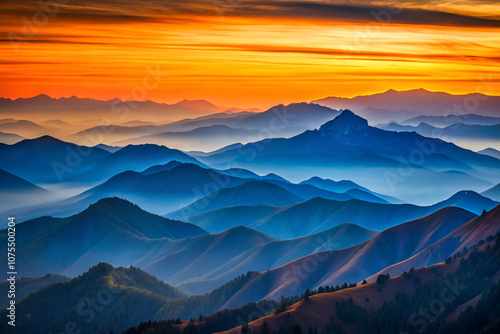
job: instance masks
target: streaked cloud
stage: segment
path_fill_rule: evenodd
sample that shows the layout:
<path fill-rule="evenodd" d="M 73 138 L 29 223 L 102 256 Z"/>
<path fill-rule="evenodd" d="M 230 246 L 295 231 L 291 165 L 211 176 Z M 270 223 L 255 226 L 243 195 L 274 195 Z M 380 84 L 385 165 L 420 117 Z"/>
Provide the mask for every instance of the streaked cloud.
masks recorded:
<path fill-rule="evenodd" d="M 103 98 L 119 97 L 141 81 L 147 65 L 159 65 L 166 80 L 147 98 L 170 102 L 185 98 L 206 98 L 225 105 L 256 105 L 264 108 L 274 103 L 319 98 L 323 95 L 353 95 L 395 88 L 423 88 L 463 92 L 475 90 L 480 72 L 490 74 L 492 83 L 500 79 L 500 20 L 500 4 L 488 0 L 420 1 L 398 1 L 398 10 L 391 10 L 393 1 L 335 1 L 191 0 L 177 2 L 156 0 L 141 2 L 125 0 L 97 1 L 75 0 L 46 12 L 47 20 L 40 25 L 33 21 L 34 15 L 42 10 L 37 0 L 4 0 L 0 6 L 0 89 L 5 96 L 16 97 L 45 93 L 56 96 L 76 95 Z M 34 24 L 36 29 L 31 29 L 25 24 Z"/>
<path fill-rule="evenodd" d="M 223 12 L 225 16 L 249 18 L 280 18 L 336 21 L 369 22 L 380 20 L 381 23 L 431 25 L 457 26 L 466 27 L 500 27 L 500 21 L 493 19 L 477 17 L 465 14 L 448 12 L 440 6 L 441 2 L 433 1 L 425 1 L 421 2 L 409 1 L 396 2 L 398 6 L 398 12 L 387 10 L 393 8 L 394 1 L 302 1 L 220 0 L 212 1 L 190 0 L 181 2 L 163 1 L 146 1 L 112 0 L 105 3 L 82 0 L 73 0 L 55 9 L 54 19 L 75 22 L 85 22 L 91 24 L 112 24 L 142 22 L 186 23 L 189 16 L 200 17 L 212 17 L 218 12 Z M 37 11 L 43 10 L 38 0 L 5 0 L 0 6 L 2 10 L 1 17 L 8 19 L 33 16 Z M 488 4 L 498 7 L 493 1 L 472 1 L 475 6 Z M 471 3 L 471 1 L 458 1 L 458 3 Z"/>

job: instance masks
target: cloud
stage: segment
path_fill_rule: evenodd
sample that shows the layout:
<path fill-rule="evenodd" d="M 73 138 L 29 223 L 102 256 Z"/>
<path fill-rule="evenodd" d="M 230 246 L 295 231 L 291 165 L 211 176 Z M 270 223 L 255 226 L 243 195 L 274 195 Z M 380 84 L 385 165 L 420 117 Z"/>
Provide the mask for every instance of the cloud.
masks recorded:
<path fill-rule="evenodd" d="M 234 13 L 229 13 L 229 15 L 234 15 L 260 17 L 275 17 L 317 20 L 363 22 L 417 25 L 457 26 L 460 27 L 500 27 L 500 21 L 432 10 L 405 8 L 394 8 L 389 5 L 383 6 L 375 6 L 371 5 L 359 6 L 348 4 L 334 4 L 322 2 L 290 1 L 277 1 L 268 3 L 260 3 L 254 7 L 250 4 L 235 8 Z"/>
<path fill-rule="evenodd" d="M 431 54 L 433 53 L 421 54 L 403 53 L 376 51 L 369 51 L 347 50 L 331 48 L 311 47 L 293 47 L 281 45 L 237 44 L 185 44 L 184 47 L 197 47 L 226 50 L 251 52 L 274 53 L 284 53 L 307 54 L 322 56 L 343 58 L 348 57 L 352 57 L 361 60 L 386 61 L 413 62 L 424 60 L 436 62 L 465 61 L 469 62 L 474 61 L 500 63 L 500 56 L 480 56 L 464 55 L 456 53 L 448 54 Z"/>
<path fill-rule="evenodd" d="M 398 2 L 402 7 L 395 11 L 391 11 L 392 1 L 307 1 L 223 0 L 188 0 L 180 2 L 153 0 L 142 1 L 118 0 L 112 0 L 105 3 L 82 0 L 72 0 L 58 7 L 53 19 L 58 20 L 77 22 L 85 22 L 91 24 L 104 24 L 146 22 L 182 23 L 195 17 L 213 17 L 221 13 L 229 17 L 297 19 L 306 20 L 388 23 L 395 24 L 449 26 L 466 27 L 500 27 L 500 21 L 495 19 L 478 17 L 441 11 L 438 1 L 406 1 Z M 1 13 L 0 17 L 5 22 L 9 19 L 29 17 L 41 9 L 39 0 L 4 0 L 0 6 Z M 458 1 L 462 4 L 475 5 L 493 5 L 494 1 Z M 56 0 L 46 0 L 51 3 Z"/>

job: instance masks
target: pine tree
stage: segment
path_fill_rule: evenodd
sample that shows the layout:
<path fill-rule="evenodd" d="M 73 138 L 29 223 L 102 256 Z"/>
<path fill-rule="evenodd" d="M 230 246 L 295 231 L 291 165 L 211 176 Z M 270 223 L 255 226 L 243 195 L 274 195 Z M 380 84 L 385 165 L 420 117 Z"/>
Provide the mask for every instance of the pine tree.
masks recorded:
<path fill-rule="evenodd" d="M 309 300 L 309 298 L 311 295 L 311 291 L 308 289 L 307 289 L 304 294 L 304 298 L 305 300 Z"/>

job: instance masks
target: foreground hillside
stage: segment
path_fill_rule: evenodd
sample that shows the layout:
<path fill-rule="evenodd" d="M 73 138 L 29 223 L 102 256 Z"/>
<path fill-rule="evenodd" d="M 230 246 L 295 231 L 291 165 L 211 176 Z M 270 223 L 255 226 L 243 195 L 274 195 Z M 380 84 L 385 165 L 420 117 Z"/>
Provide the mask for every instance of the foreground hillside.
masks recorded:
<path fill-rule="evenodd" d="M 69 322 L 75 330 L 77 328 L 87 333 L 97 333 L 106 332 L 112 329 L 118 330 L 125 329 L 134 324 L 143 320 L 145 316 L 151 314 L 164 305 L 167 299 L 184 297 L 183 293 L 136 268 L 114 268 L 107 264 L 102 263 L 93 267 L 85 274 L 66 283 L 60 283 L 52 284 L 30 295 L 18 303 L 16 311 L 17 318 L 16 327 L 8 326 L 6 322 L 2 322 L 0 332 L 5 333 L 47 333 L 64 330 Z M 4 309 L 1 313 L 4 319 L 8 311 Z"/>
<path fill-rule="evenodd" d="M 208 316 L 182 321 L 178 319 L 147 321 L 130 328 L 124 334 L 153 334 L 190 333 L 205 334 L 224 331 L 228 334 L 253 333 L 257 334 L 288 333 L 399 333 L 498 333 L 500 323 L 496 316 L 500 299 L 500 285 L 498 281 L 500 277 L 500 233 L 495 236 L 491 236 L 442 263 L 416 270 L 412 269 L 393 279 L 386 275 L 380 275 L 377 282 L 367 283 L 357 286 L 330 290 L 326 287 L 313 291 L 308 290 L 300 296 L 282 299 L 280 305 L 264 302 L 250 304 L 238 309 L 226 310 Z M 230 329 L 230 323 L 240 322 L 239 326 Z"/>
<path fill-rule="evenodd" d="M 224 307 L 235 307 L 248 302 L 263 299 L 271 299 L 278 300 L 282 296 L 299 294 L 308 289 L 315 289 L 320 286 L 337 284 L 345 282 L 359 282 L 391 265 L 405 260 L 419 253 L 469 221 L 474 215 L 462 209 L 450 207 L 443 209 L 424 218 L 402 224 L 386 230 L 366 242 L 347 248 L 343 249 L 320 252 L 301 258 L 274 269 L 259 273 L 227 301 Z M 452 249 L 442 249 L 435 258 L 429 259 L 429 264 L 440 262 L 451 254 L 460 243 Z M 488 222 L 496 230 L 500 229 L 500 221 Z M 494 210 L 500 211 L 500 207 Z"/>
<path fill-rule="evenodd" d="M 500 234 L 490 238 L 487 243 L 483 241 L 440 264 L 404 273 L 393 279 L 385 275 L 380 275 L 376 282 L 336 292 L 314 295 L 291 306 L 286 311 L 268 316 L 250 323 L 247 328 L 236 328 L 226 333 L 239 333 L 251 330 L 254 334 L 263 333 L 284 332 L 298 333 L 312 330 L 327 333 L 397 333 L 401 332 L 420 333 L 425 331 L 429 333 L 498 333 L 500 322 L 496 316 L 500 299 Z"/>

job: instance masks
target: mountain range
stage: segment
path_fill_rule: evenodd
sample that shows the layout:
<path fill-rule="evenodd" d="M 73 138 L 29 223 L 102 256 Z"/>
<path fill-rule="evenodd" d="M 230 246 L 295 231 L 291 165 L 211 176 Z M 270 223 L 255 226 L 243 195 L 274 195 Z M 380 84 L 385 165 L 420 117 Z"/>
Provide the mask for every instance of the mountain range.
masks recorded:
<path fill-rule="evenodd" d="M 117 266 L 133 264 L 168 282 L 179 286 L 191 293 L 205 293 L 223 284 L 234 277 L 252 270 L 263 270 L 281 265 L 293 260 L 323 249 L 336 249 L 348 247 L 369 239 L 378 233 L 352 224 L 345 224 L 318 234 L 297 239 L 280 241 L 259 232 L 243 227 L 236 227 L 218 234 L 208 234 L 202 229 L 196 226 L 163 218 L 147 213 L 129 202 L 114 198 L 108 198 L 98 202 L 79 214 L 66 218 L 41 217 L 18 225 L 18 263 L 26 268 L 22 273 L 30 277 L 56 273 L 73 276 L 80 274 L 97 259 Z M 49 259 L 53 251 L 59 253 L 58 261 L 50 263 Z M 42 262 L 48 264 L 42 267 L 33 265 Z M 7 231 L 2 230 L 0 237 L 5 238 Z M 125 242 L 129 247 L 123 248 Z"/>
<path fill-rule="evenodd" d="M 399 91 L 391 89 L 385 92 L 371 95 L 359 96 L 352 98 L 329 97 L 313 101 L 315 103 L 337 109 L 350 109 L 367 118 L 375 124 L 384 122 L 395 121 L 403 121 L 411 117 L 417 117 L 422 115 L 433 116 L 445 116 L 451 114 L 465 114 L 467 109 L 464 101 L 481 101 L 474 113 L 485 116 L 498 117 L 498 106 L 500 102 L 500 97 L 496 96 L 491 96 L 478 93 L 459 95 L 454 95 L 443 92 L 433 92 L 423 89 L 417 89 L 405 91 Z"/>
<path fill-rule="evenodd" d="M 482 195 L 497 201 L 500 200 L 500 184 L 497 184 L 497 185 L 489 189 L 482 193 Z"/>
<path fill-rule="evenodd" d="M 493 146 L 500 142 L 500 124 L 488 125 L 465 124 L 458 122 L 443 128 L 436 127 L 425 123 L 421 123 L 417 126 L 405 125 L 400 125 L 394 122 L 382 127 L 384 130 L 401 132 L 402 131 L 411 132 L 413 131 L 427 137 L 439 138 L 447 141 L 451 141 L 462 147 L 474 149 L 476 147 L 483 147 L 493 145 Z"/>
<path fill-rule="evenodd" d="M 426 123 L 436 127 L 444 128 L 449 126 L 453 124 L 459 123 L 473 125 L 495 125 L 500 124 L 500 117 L 496 117 L 486 116 L 474 114 L 451 114 L 444 116 L 420 116 L 406 120 L 399 124 L 406 125 L 417 126 L 422 123 Z"/>
<path fill-rule="evenodd" d="M 461 251 L 464 245 L 470 247 L 500 230 L 498 217 L 500 206 L 479 217 L 458 208 L 445 208 L 425 218 L 400 225 L 378 234 L 371 236 L 369 240 L 351 247 L 330 251 L 317 252 L 274 269 L 240 275 L 235 279 L 208 294 L 186 298 L 177 290 L 160 282 L 136 268 L 114 268 L 105 264 L 99 264 L 83 275 L 66 283 L 52 284 L 22 300 L 18 306 L 18 314 L 37 313 L 36 321 L 21 321 L 19 325 L 30 331 L 29 325 L 40 321 L 37 315 L 42 314 L 43 302 L 49 303 L 65 290 L 78 288 L 79 292 L 54 309 L 54 323 L 49 322 L 38 329 L 43 333 L 58 327 L 57 322 L 63 318 L 67 320 L 75 313 L 79 300 L 94 296 L 102 289 L 117 289 L 112 302 L 103 305 L 106 311 L 100 313 L 89 329 L 85 323 L 77 323 L 89 332 L 122 329 L 123 322 L 115 323 L 112 315 L 119 317 L 131 307 L 130 302 L 144 304 L 126 324 L 142 321 L 179 317 L 183 319 L 196 318 L 196 314 L 209 314 L 225 308 L 239 307 L 247 303 L 265 298 L 279 299 L 282 294 L 289 295 L 297 290 L 299 295 L 306 290 L 305 286 L 312 289 L 320 284 L 338 284 L 343 281 L 352 282 L 356 276 L 367 277 L 378 268 L 385 270 L 386 263 L 398 263 L 399 259 L 435 250 L 435 256 L 428 257 L 427 264 L 439 263 L 448 257 Z M 309 297 L 313 300 L 335 296 L 351 296 L 357 303 L 362 300 L 353 296 L 362 296 L 371 307 L 380 307 L 384 301 L 394 298 L 396 291 L 409 291 L 391 280 L 386 287 L 376 283 L 369 283 L 359 288 L 359 294 L 351 294 L 352 288 L 339 292 Z M 420 284 L 416 277 L 424 281 L 447 273 L 425 268 L 414 272 L 410 270 L 412 284 Z M 313 239 L 299 240 L 287 247 L 297 248 L 297 244 L 310 247 Z M 263 254 L 280 254 L 278 245 L 285 245 L 280 242 L 271 249 L 262 249 Z M 353 226 L 345 226 L 337 240 L 343 240 L 342 234 L 351 235 L 356 230 L 350 230 Z M 288 309 L 297 311 L 297 317 L 302 316 L 302 302 Z M 288 312 L 286 307 L 284 311 L 274 312 L 268 325 L 274 324 L 272 317 L 281 317 L 280 312 Z M 454 244 L 446 248 L 435 245 L 450 244 L 447 240 L 454 240 Z M 166 265 L 160 267 L 177 272 L 174 268 Z M 448 266 L 444 267 L 455 271 L 456 266 Z M 377 292 L 386 291 L 378 299 Z M 237 234 L 248 233 L 243 228 Z M 42 304 L 31 302 L 39 299 Z M 193 264 L 202 265 L 204 260 Z M 236 244 L 223 249 L 232 249 Z M 58 316 L 62 312 L 66 312 L 64 316 Z"/>
<path fill-rule="evenodd" d="M 414 332 L 410 315 L 433 303 L 449 281 L 458 279 L 468 286 L 435 321 L 427 322 L 428 332 L 455 333 L 496 332 L 498 322 L 500 238 L 500 176 L 498 97 L 478 94 L 458 95 L 421 90 L 389 92 L 351 98 L 328 98 L 311 102 L 275 106 L 265 110 L 220 107 L 202 99 L 171 104 L 148 101 L 93 100 L 73 97 L 56 99 L 43 95 L 25 99 L 0 99 L 0 215 L 15 218 L 16 294 L 16 329 L 0 324 L 0 333 L 18 332 L 147 333 L 195 334 L 221 332 L 267 334 L 271 333 Z M 482 100 L 476 109 L 456 110 L 472 99 Z M 0 229 L 0 240 L 12 242 L 12 229 Z M 12 250 L 0 254 L 0 263 L 13 257 Z M 11 283 L 0 283 L 0 293 L 7 294 Z M 0 317 L 9 313 L 2 301 Z"/>
<path fill-rule="evenodd" d="M 81 121 L 94 119 L 99 120 L 106 119 L 110 120 L 119 119 L 123 122 L 126 120 L 138 120 L 175 121 L 195 116 L 201 116 L 223 111 L 229 108 L 219 107 L 214 105 L 209 102 L 201 100 L 197 101 L 191 101 L 185 100 L 175 104 L 170 104 L 158 103 L 151 101 L 123 101 L 116 99 L 104 101 L 86 98 L 79 98 L 74 96 L 69 98 L 52 98 L 46 95 L 43 94 L 29 98 L 10 99 L 0 98 L 0 114 L 19 119 L 25 119 L 42 120 L 49 112 L 51 118 L 59 119 L 63 121 L 73 123 Z"/>
<path fill-rule="evenodd" d="M 113 142 L 112 145 L 122 146 L 131 144 L 135 145 L 149 143 L 171 147 L 174 147 L 181 150 L 189 150 L 212 151 L 232 143 L 237 142 L 247 143 L 256 139 L 260 139 L 261 132 L 258 130 L 250 130 L 242 128 L 233 128 L 226 125 L 213 125 L 205 127 L 201 127 L 191 130 L 183 132 L 163 132 L 158 134 L 150 135 L 134 138 L 129 138 L 119 141 Z"/>
<path fill-rule="evenodd" d="M 440 140 L 423 137 L 413 133 L 385 131 L 368 126 L 367 121 L 345 110 L 341 115 L 323 125 L 317 130 L 308 131 L 288 139 L 267 139 L 244 145 L 229 146 L 209 154 L 186 153 L 153 145 L 141 146 L 128 146 L 113 153 L 103 149 L 71 144 L 46 136 L 31 140 L 25 140 L 13 145 L 0 145 L 0 157 L 11 157 L 8 161 L 2 160 L 0 168 L 34 182 L 47 183 L 71 182 L 99 182 L 128 169 L 138 171 L 156 164 L 163 164 L 171 160 L 209 165 L 217 169 L 244 168 L 260 174 L 277 173 L 291 180 L 298 182 L 306 178 L 317 176 L 324 178 L 345 178 L 367 186 L 379 193 L 392 193 L 391 197 L 397 197 L 412 202 L 421 195 L 417 190 L 424 188 L 421 180 L 434 184 L 438 179 L 442 186 L 430 201 L 439 199 L 461 190 L 461 184 L 469 184 L 472 190 L 479 191 L 492 186 L 497 174 L 498 159 L 468 151 Z M 22 162 L 31 161 L 42 166 L 35 174 L 29 163 L 22 166 Z M 138 154 L 142 159 L 135 159 L 128 156 Z M 307 105 L 301 104 L 299 109 L 307 109 Z M 337 112 L 329 109 L 331 114 Z"/>
<path fill-rule="evenodd" d="M 8 172 L 13 173 L 18 176 L 36 183 L 56 183 L 73 178 L 78 174 L 88 170 L 101 160 L 109 155 L 109 152 L 101 149 L 75 145 L 70 143 L 64 142 L 49 136 L 44 136 L 34 139 L 27 139 L 12 145 L 0 144 L 0 168 Z"/>
<path fill-rule="evenodd" d="M 79 214 L 65 218 L 42 217 L 22 223 L 16 226 L 17 236 L 16 244 L 18 252 L 17 261 L 18 265 L 23 266 L 23 277 L 30 277 L 48 274 L 80 274 L 82 268 L 87 268 L 95 264 L 95 257 L 105 257 L 109 254 L 114 257 L 120 258 L 120 253 L 131 256 L 126 262 L 133 261 L 134 246 L 150 239 L 180 239 L 189 236 L 197 236 L 207 233 L 202 229 L 193 225 L 171 220 L 155 215 L 146 212 L 131 203 L 115 198 L 110 198 L 98 202 Z M 58 260 L 50 262 L 50 258 L 54 253 L 58 254 Z M 6 239 L 7 230 L 1 230 L 0 238 Z M 38 263 L 47 263 L 47 266 L 39 266 Z M 127 251 L 123 248 L 124 244 L 128 244 Z M 2 259 L 6 260 L 6 255 L 2 255 Z"/>
<path fill-rule="evenodd" d="M 28 200 L 34 202 L 50 195 L 49 191 L 38 186 L 26 180 L 15 175 L 0 169 L 0 195 L 2 198 L 0 205 L 0 210 L 12 210 L 17 207 L 20 206 Z M 11 216 L 14 212 L 10 212 Z"/>
<path fill-rule="evenodd" d="M 316 198 L 294 205 L 282 207 L 276 207 L 260 205 L 254 206 L 239 206 L 220 209 L 192 216 L 183 220 L 197 225 L 213 233 L 239 225 L 243 225 L 280 239 L 286 239 L 299 237 L 323 231 L 345 223 L 353 223 L 369 229 L 382 230 L 415 219 L 421 218 L 438 210 L 450 206 L 457 206 L 479 214 L 484 210 L 490 210 L 499 204 L 472 191 L 464 191 L 458 193 L 446 200 L 427 207 L 404 204 L 399 205 L 372 203 L 359 200 L 338 201 Z"/>
<path fill-rule="evenodd" d="M 363 184 L 374 190 L 383 189 L 382 193 L 392 193 L 397 197 L 410 202 L 416 202 L 416 198 L 422 198 L 421 189 L 426 189 L 439 183 L 435 193 L 426 195 L 428 201 L 436 200 L 454 192 L 460 191 L 463 184 L 468 184 L 472 190 L 481 191 L 498 179 L 500 160 L 463 149 L 453 144 L 441 140 L 424 137 L 413 132 L 396 132 L 386 131 L 368 126 L 367 121 L 347 110 L 333 120 L 324 124 L 317 130 L 310 130 L 289 139 L 267 139 L 237 147 L 217 151 L 207 156 L 196 156 L 202 162 L 217 168 L 223 168 L 229 164 L 264 174 L 271 169 L 288 179 L 293 181 L 315 176 L 326 178 L 344 178 Z"/>
<path fill-rule="evenodd" d="M 448 257 L 469 248 L 488 236 L 496 235 L 500 230 L 500 206 L 479 216 L 465 224 L 416 254 L 403 261 L 394 264 L 383 270 L 386 273 L 394 274 L 409 270 L 413 267 L 418 268 L 431 265 L 443 261 Z M 367 279 L 368 281 L 377 279 L 375 275 Z"/>
<path fill-rule="evenodd" d="M 492 148 L 488 148 L 483 150 L 478 151 L 478 153 L 494 157 L 498 159 L 500 159 L 500 151 L 496 150 Z"/>
<path fill-rule="evenodd" d="M 77 213 L 92 203 L 106 197 L 119 196 L 138 204 L 150 211 L 161 214 L 169 213 L 167 217 L 179 219 L 222 207 L 260 204 L 265 205 L 287 205 L 318 197 L 342 201 L 353 199 L 360 199 L 377 203 L 389 203 L 381 197 L 396 202 L 401 202 L 397 199 L 377 194 L 352 182 L 352 188 L 344 193 L 336 193 L 306 183 L 294 184 L 275 174 L 260 176 L 248 170 L 233 168 L 225 170 L 209 169 L 203 164 L 179 151 L 171 150 L 161 146 L 148 145 L 144 146 L 128 146 L 110 155 L 96 163 L 95 167 L 82 174 L 73 176 L 78 180 L 92 180 L 101 175 L 108 175 L 130 167 L 137 170 L 151 163 L 170 161 L 162 165 L 154 165 L 140 172 L 128 171 L 119 173 L 101 184 L 70 198 L 60 201 L 54 201 L 46 205 L 30 205 L 18 209 L 18 216 L 24 220 L 47 214 L 61 216 Z M 142 155 L 146 157 L 138 164 L 131 157 L 137 157 Z M 196 163 L 184 163 L 175 159 L 191 161 Z M 266 191 L 266 196 L 262 196 L 261 191 Z M 254 182 L 247 185 L 243 185 L 248 182 Z M 279 198 L 286 194 L 284 199 Z"/>
<path fill-rule="evenodd" d="M 497 290 L 498 264 L 500 245 L 497 235 L 488 237 L 449 258 L 443 263 L 403 273 L 394 278 L 382 273 L 375 282 L 336 288 L 327 286 L 305 291 L 300 295 L 281 299 L 281 303 L 266 301 L 248 304 L 238 309 L 226 309 L 209 316 L 192 316 L 196 314 L 205 314 L 214 309 L 220 309 L 224 299 L 252 281 L 259 273 L 250 272 L 205 295 L 186 298 L 173 288 L 160 282 L 137 268 L 115 268 L 103 263 L 93 267 L 85 274 L 68 282 L 50 285 L 19 302 L 19 310 L 22 316 L 21 325 L 25 332 L 37 327 L 37 332 L 46 333 L 60 327 L 64 322 L 58 321 L 46 322 L 43 317 L 51 305 L 50 311 L 57 319 L 64 318 L 65 322 L 76 320 L 73 327 L 92 333 L 123 330 L 123 324 L 140 320 L 124 333 L 173 333 L 183 330 L 188 334 L 226 331 L 230 333 L 248 332 L 248 327 L 254 333 L 282 332 L 286 331 L 301 332 L 303 328 L 324 328 L 325 332 L 351 330 L 365 331 L 369 328 L 379 331 L 387 324 L 399 330 L 411 330 L 423 323 L 414 324 L 408 318 L 436 300 L 436 291 L 449 291 L 454 298 L 440 299 L 446 302 L 442 317 L 432 322 L 423 322 L 424 328 L 430 327 L 436 331 L 466 333 L 475 332 L 475 328 L 497 328 L 496 324 L 483 315 L 492 313 L 500 296 Z M 65 291 L 76 289 L 75 298 L 64 298 L 63 303 L 54 303 Z M 123 320 L 129 308 L 134 307 L 133 303 L 140 303 L 133 315 Z M 40 303 L 32 302 L 41 299 Z M 92 300 L 99 302 L 91 304 Z"/>
<path fill-rule="evenodd" d="M 10 145 L 14 144 L 24 139 L 26 139 L 25 138 L 15 134 L 0 132 L 0 142 L 5 144 Z"/>
<path fill-rule="evenodd" d="M 224 306 L 229 308 L 244 304 L 250 301 L 265 299 L 278 299 L 282 296 L 299 294 L 308 289 L 313 289 L 326 285 L 339 284 L 343 282 L 360 282 L 365 278 L 382 271 L 389 266 L 407 259 L 412 256 L 423 251 L 445 236 L 466 223 L 475 216 L 460 209 L 454 208 L 446 208 L 419 220 L 399 225 L 384 231 L 368 241 L 349 248 L 322 252 L 307 256 L 270 271 L 262 272 L 231 297 Z M 462 243 L 458 241 L 453 248 L 443 249 L 439 257 L 430 260 L 429 262 L 437 263 L 442 261 L 459 249 Z M 488 221 L 489 231 L 500 229 L 497 221 Z M 485 238 L 491 234 L 483 235 L 479 232 L 476 237 Z"/>
<path fill-rule="evenodd" d="M 25 120 L 13 120 L 13 121 L 0 124 L 0 131 L 4 133 L 16 134 L 17 135 L 26 138 L 37 138 L 46 135 L 61 136 L 65 134 L 69 130 L 64 130 L 59 128 L 39 125 L 31 121 Z"/>
<path fill-rule="evenodd" d="M 339 276 L 332 276 L 331 280 L 335 279 L 353 282 L 354 277 L 367 277 L 384 268 L 407 259 L 473 218 L 474 214 L 459 208 L 448 207 L 413 222 L 401 224 L 380 233 L 366 228 L 351 224 L 341 224 L 314 234 L 310 233 L 303 237 L 284 240 L 278 240 L 250 228 L 238 226 L 217 234 L 208 234 L 200 227 L 151 215 L 130 203 L 113 197 L 98 202 L 79 214 L 66 218 L 41 217 L 18 225 L 18 263 L 24 267 L 23 273 L 27 276 L 37 276 L 53 273 L 74 276 L 80 274 L 95 261 L 104 261 L 116 266 L 124 266 L 132 264 L 189 293 L 202 294 L 221 286 L 232 278 L 250 271 L 271 269 L 273 273 L 280 272 L 287 266 L 294 266 L 295 261 L 310 261 L 306 258 L 323 251 L 332 252 L 332 264 L 339 258 L 348 259 L 352 257 L 360 260 L 372 252 L 380 252 L 388 245 L 395 247 L 384 261 L 373 262 L 370 271 L 349 270 L 350 265 L 343 266 L 344 261 L 327 267 L 330 273 L 338 272 Z M 54 252 L 61 254 L 56 262 L 49 262 L 48 257 Z M 395 240 L 406 240 L 399 247 Z M 34 265 L 42 262 L 47 264 L 42 267 Z M 489 229 L 497 228 L 492 224 Z M 1 234 L 5 237 L 6 229 Z M 123 248 L 125 242 L 129 247 Z"/>
<path fill-rule="evenodd" d="M 500 244 L 498 236 L 490 236 L 471 247 L 471 251 L 461 253 L 447 259 L 446 262 L 407 272 L 399 273 L 397 277 L 381 274 L 377 278 L 376 282 L 368 283 L 334 292 L 322 290 L 307 290 L 299 301 L 293 304 L 284 302 L 272 313 L 259 313 L 260 319 L 249 318 L 249 322 L 223 332 L 229 334 L 245 332 L 259 333 L 280 332 L 290 332 L 299 333 L 303 331 L 341 332 L 366 332 L 383 333 L 389 328 L 396 333 L 417 331 L 439 333 L 464 333 L 496 332 L 499 328 L 498 319 L 494 316 L 484 316 L 493 313 L 500 299 L 498 287 L 498 263 L 500 259 Z M 438 312 L 431 308 L 433 304 L 440 304 L 439 317 L 434 316 Z M 149 331 L 154 334 L 161 333 L 154 326 Z"/>
<path fill-rule="evenodd" d="M 221 113 L 198 117 L 194 119 L 187 119 L 167 124 L 142 124 L 134 125 L 130 121 L 125 125 L 117 125 L 99 126 L 86 129 L 65 137 L 64 140 L 82 145 L 94 145 L 100 143 L 122 146 L 144 144 L 150 144 L 165 145 L 175 149 L 210 151 L 238 142 L 246 143 L 272 137 L 287 137 L 298 134 L 309 129 L 318 127 L 325 122 L 338 115 L 338 111 L 317 105 L 304 103 L 286 105 L 280 105 L 273 107 L 266 111 L 257 113 L 253 112 Z"/>
<path fill-rule="evenodd" d="M 128 170 L 141 171 L 153 165 L 166 163 L 172 160 L 194 163 L 203 164 L 183 152 L 156 145 L 150 145 L 128 146 L 113 153 L 98 147 L 81 146 L 59 140 L 49 136 L 45 136 L 35 139 L 28 139 L 12 145 L 0 144 L 0 168 L 37 183 L 86 182 L 92 182 L 103 181 L 121 172 Z"/>

